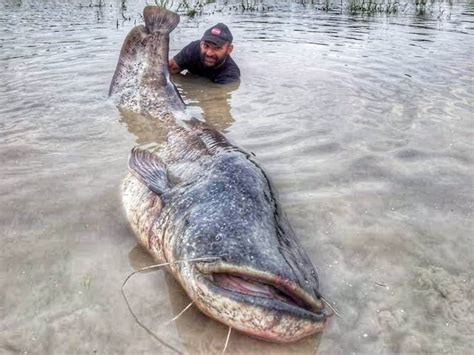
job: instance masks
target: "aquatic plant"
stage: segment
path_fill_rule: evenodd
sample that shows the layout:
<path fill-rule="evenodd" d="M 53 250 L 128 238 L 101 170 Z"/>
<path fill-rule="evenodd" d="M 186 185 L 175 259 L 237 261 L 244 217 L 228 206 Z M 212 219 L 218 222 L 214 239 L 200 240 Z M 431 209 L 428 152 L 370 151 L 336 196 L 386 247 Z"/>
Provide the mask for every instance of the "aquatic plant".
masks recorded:
<path fill-rule="evenodd" d="M 349 0 L 347 7 L 348 12 L 351 14 L 363 14 L 370 15 L 379 14 L 383 13 L 388 15 L 398 13 L 400 4 L 398 0 L 392 2 L 391 0 L 379 2 L 375 0 Z"/>
<path fill-rule="evenodd" d="M 243 11 L 255 11 L 259 9 L 259 5 L 257 1 L 253 0 L 242 0 L 241 4 L 242 10 Z"/>
<path fill-rule="evenodd" d="M 127 10 L 127 6 L 126 4 L 127 0 L 121 0 L 120 11 L 122 18 L 125 21 L 131 21 L 131 16 L 126 16 L 125 14 Z M 117 29 L 118 27 L 118 18 L 117 20 Z"/>
<path fill-rule="evenodd" d="M 432 12 L 433 7 L 435 2 L 435 0 L 415 0 L 415 14 L 419 16 L 423 16 L 427 14 L 428 13 Z"/>
<path fill-rule="evenodd" d="M 91 7 L 101 8 L 106 6 L 105 2 L 104 2 L 101 0 L 100 0 L 96 3 L 95 3 L 91 0 L 90 1 L 89 5 L 85 5 L 79 4 L 79 6 L 80 8 L 85 7 Z"/>
<path fill-rule="evenodd" d="M 408 14 L 423 17 L 432 17 L 441 20 L 451 20 L 450 8 L 453 4 L 453 0 L 152 0 L 147 0 L 147 3 L 170 9 L 190 18 L 221 12 L 229 13 L 238 12 L 263 12 L 273 10 L 283 10 L 288 6 L 296 4 L 309 10 L 329 12 L 336 14 L 343 14 L 369 16 L 396 16 Z M 127 13 L 129 5 L 128 0 L 119 0 L 116 7 L 120 16 L 116 20 L 116 26 L 119 27 L 120 20 L 125 21 L 143 21 L 141 14 L 137 13 L 133 14 Z M 114 6 L 107 0 L 88 0 L 87 4 L 79 4 L 81 8 L 96 8 L 98 21 L 102 20 L 102 9 Z M 20 7 L 22 0 L 16 0 Z"/>
<path fill-rule="evenodd" d="M 191 3 L 190 1 L 186 0 L 181 0 L 176 10 L 178 12 L 183 11 L 185 15 L 191 18 L 202 14 L 203 8 L 205 4 L 203 3 L 199 0 L 197 2 Z"/>
<path fill-rule="evenodd" d="M 163 8 L 171 9 L 173 6 L 173 0 L 154 0 L 155 4 L 156 5 Z"/>

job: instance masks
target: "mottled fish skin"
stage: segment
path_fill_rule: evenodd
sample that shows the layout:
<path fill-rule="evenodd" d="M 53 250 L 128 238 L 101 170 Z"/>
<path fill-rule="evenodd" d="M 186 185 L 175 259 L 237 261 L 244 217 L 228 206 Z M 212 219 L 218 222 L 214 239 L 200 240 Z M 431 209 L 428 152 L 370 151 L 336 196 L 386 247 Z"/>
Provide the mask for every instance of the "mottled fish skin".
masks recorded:
<path fill-rule="evenodd" d="M 161 68 L 158 73 L 149 69 L 150 63 L 158 61 L 153 55 L 160 52 L 160 61 L 168 58 L 168 37 L 157 37 L 154 32 L 138 26 L 126 39 L 127 48 L 135 48 L 135 52 L 148 54 L 132 56 L 125 51 L 128 60 L 120 61 L 111 86 L 111 93 L 117 97 L 120 106 L 163 121 L 169 126 L 168 138 L 159 151 L 152 153 L 135 148 L 131 154 L 129 164 L 130 171 L 122 185 L 122 198 L 127 216 L 140 244 L 159 262 L 166 262 L 207 257 L 219 257 L 213 261 L 170 264 L 170 270 L 199 309 L 214 319 L 254 337 L 277 342 L 291 342 L 322 330 L 328 316 L 320 297 L 318 277 L 312 263 L 297 239 L 278 203 L 276 195 L 267 175 L 251 155 L 229 142 L 226 137 L 195 119 L 185 117 L 178 93 L 161 77 L 168 77 L 167 68 Z M 149 6 L 145 10 L 145 22 L 149 25 L 146 15 L 158 10 L 165 19 L 171 16 L 168 11 Z M 240 287 L 251 288 L 251 292 L 242 292 L 227 286 L 234 282 Z M 151 84 L 139 76 L 158 76 L 157 83 Z M 151 51 L 143 50 L 138 43 L 127 43 L 135 40 Z M 150 32 L 153 39 L 141 37 Z M 130 87 L 144 85 L 146 90 Z M 151 92 L 152 98 L 141 98 Z"/>
<path fill-rule="evenodd" d="M 116 102 L 119 107 L 153 117 L 166 117 L 169 113 L 185 109 L 184 103 L 170 79 L 170 74 L 168 69 L 169 33 L 179 24 L 179 16 L 173 12 L 162 9 L 158 11 L 149 5 L 144 11 L 144 17 L 146 21 L 146 26 L 140 25 L 133 28 L 127 36 L 122 47 L 119 59 L 109 90 L 109 94 Z"/>

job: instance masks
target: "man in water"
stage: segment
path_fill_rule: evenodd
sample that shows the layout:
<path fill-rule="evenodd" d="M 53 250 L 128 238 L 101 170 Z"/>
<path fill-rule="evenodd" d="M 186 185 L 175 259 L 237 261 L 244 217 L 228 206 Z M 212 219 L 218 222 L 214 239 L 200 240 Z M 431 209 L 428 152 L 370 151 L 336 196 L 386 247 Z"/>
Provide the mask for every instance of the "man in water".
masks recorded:
<path fill-rule="evenodd" d="M 206 77 L 215 83 L 222 84 L 226 84 L 238 81 L 240 77 L 240 70 L 230 55 L 233 49 L 232 41 L 233 37 L 228 27 L 224 23 L 219 23 L 205 31 L 201 40 L 197 40 L 190 43 L 168 62 L 171 73 L 176 74 L 186 69 L 192 73 Z"/>

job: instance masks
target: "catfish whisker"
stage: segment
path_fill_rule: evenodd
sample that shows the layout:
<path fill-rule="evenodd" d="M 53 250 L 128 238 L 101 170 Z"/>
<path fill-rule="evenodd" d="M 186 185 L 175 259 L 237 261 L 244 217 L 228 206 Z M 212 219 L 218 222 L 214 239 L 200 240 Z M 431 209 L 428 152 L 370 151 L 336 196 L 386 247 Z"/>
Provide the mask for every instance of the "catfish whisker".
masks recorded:
<path fill-rule="evenodd" d="M 127 276 L 122 285 L 122 289 L 124 286 L 127 282 L 134 274 L 142 272 L 153 269 L 158 269 L 164 266 L 166 266 L 181 263 L 196 261 L 215 260 L 222 259 L 219 257 L 200 257 L 202 258 L 185 259 L 179 260 L 172 262 L 161 263 L 159 264 L 147 266 L 140 269 L 134 271 Z"/>
<path fill-rule="evenodd" d="M 322 300 L 332 311 L 337 317 L 342 318 L 342 316 L 340 314 L 330 302 L 326 298 L 321 295 L 320 296 Z"/>
<path fill-rule="evenodd" d="M 229 328 L 226 340 L 225 345 L 222 351 L 222 353 L 223 355 L 226 351 L 229 341 L 231 333 L 232 327 L 229 326 Z"/>
<path fill-rule="evenodd" d="M 166 325 L 178 319 L 181 315 L 185 313 L 185 311 L 189 309 L 194 303 L 194 301 L 192 301 L 177 315 L 168 321 L 163 324 Z"/>
<path fill-rule="evenodd" d="M 138 325 L 142 327 L 147 333 L 157 340 L 160 344 L 179 354 L 182 354 L 182 352 L 171 345 L 168 344 L 151 331 L 149 328 L 140 321 L 132 309 L 124 290 L 124 288 L 129 279 L 136 274 L 153 269 L 158 269 L 165 266 L 181 263 L 197 261 L 213 260 L 220 259 L 220 257 L 204 257 L 200 258 L 178 260 L 173 262 L 169 262 L 148 266 L 134 271 L 127 276 L 123 282 L 121 288 L 121 292 L 129 311 Z M 195 302 L 191 302 L 189 305 L 174 318 L 172 320 L 176 319 Z"/>
<path fill-rule="evenodd" d="M 132 309 L 131 306 L 123 289 L 125 282 L 122 286 L 121 291 L 123 297 L 125 301 L 129 311 L 133 317 L 136 323 L 140 326 L 150 335 L 154 338 L 161 344 L 171 350 L 179 354 L 183 354 L 183 353 L 171 345 L 168 344 L 163 340 L 156 335 L 156 334 L 140 321 Z"/>

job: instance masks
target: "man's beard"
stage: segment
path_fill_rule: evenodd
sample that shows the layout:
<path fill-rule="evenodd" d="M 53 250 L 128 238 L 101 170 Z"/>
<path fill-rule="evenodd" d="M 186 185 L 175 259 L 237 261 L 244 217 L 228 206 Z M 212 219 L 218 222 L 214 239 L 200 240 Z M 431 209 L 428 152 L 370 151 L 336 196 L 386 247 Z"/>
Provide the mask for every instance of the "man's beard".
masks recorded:
<path fill-rule="evenodd" d="M 228 56 L 222 56 L 224 57 L 220 58 L 216 56 L 211 57 L 207 57 L 211 59 L 211 62 L 206 64 L 206 55 L 203 53 L 202 52 L 200 56 L 201 58 L 201 62 L 205 67 L 210 68 L 217 68 L 221 66 L 225 61 L 227 57 Z"/>

